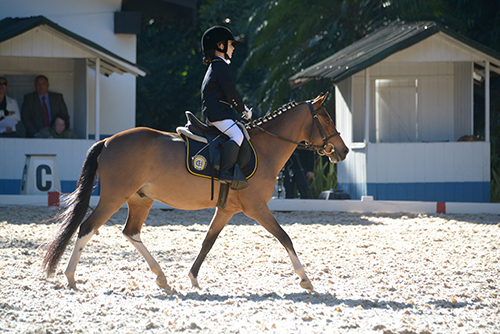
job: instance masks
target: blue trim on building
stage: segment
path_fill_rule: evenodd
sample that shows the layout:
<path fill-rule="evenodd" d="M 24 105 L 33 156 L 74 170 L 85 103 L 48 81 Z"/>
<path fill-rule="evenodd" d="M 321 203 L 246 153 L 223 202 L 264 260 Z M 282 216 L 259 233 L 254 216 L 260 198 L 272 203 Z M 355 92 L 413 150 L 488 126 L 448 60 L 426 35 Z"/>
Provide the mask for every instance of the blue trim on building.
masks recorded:
<path fill-rule="evenodd" d="M 460 202 L 490 202 L 490 182 L 445 182 L 437 183 L 385 183 L 387 184 L 377 183 L 360 184 L 350 183 L 339 183 L 338 188 L 348 192 L 352 199 L 358 199 L 366 195 L 373 196 L 375 200 L 391 200 L 414 201 Z"/>
<path fill-rule="evenodd" d="M 21 186 L 22 180 L 20 179 L 0 179 L 0 195 L 19 195 L 21 190 Z M 61 193 L 69 193 L 73 192 L 76 188 L 77 183 L 76 179 L 75 181 L 61 180 Z M 97 185 L 94 189 L 92 195 L 100 195 L 100 183 L 97 183 Z"/>
<path fill-rule="evenodd" d="M 0 179 L 0 195 L 16 195 L 20 194 L 22 181 L 21 179 L 17 180 L 9 179 Z"/>

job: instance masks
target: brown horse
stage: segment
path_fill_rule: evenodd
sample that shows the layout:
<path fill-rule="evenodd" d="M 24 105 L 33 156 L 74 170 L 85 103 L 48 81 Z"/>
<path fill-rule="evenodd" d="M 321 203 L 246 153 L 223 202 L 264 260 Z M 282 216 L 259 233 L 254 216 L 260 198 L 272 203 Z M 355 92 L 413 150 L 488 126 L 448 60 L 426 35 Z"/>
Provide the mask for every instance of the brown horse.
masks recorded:
<path fill-rule="evenodd" d="M 89 149 L 76 190 L 70 195 L 67 207 L 56 219 L 62 224 L 53 240 L 49 244 L 42 264 L 48 276 L 53 274 L 64 251 L 75 232 L 79 228 L 78 237 L 65 272 L 69 286 L 76 289 L 75 273 L 76 267 L 85 245 L 104 223 L 127 202 L 128 214 L 123 233 L 145 259 L 151 269 L 157 276 L 156 282 L 160 288 L 170 289 L 162 269 L 141 241 L 139 233 L 155 200 L 179 209 L 192 210 L 215 207 L 218 199 L 211 199 L 211 180 L 188 174 L 185 163 L 186 150 L 184 141 L 179 135 L 145 128 L 133 128 L 98 142 Z M 267 205 L 272 195 L 277 175 L 300 142 L 305 141 L 307 146 L 330 158 L 331 163 L 344 160 L 349 150 L 345 145 L 323 105 L 326 95 L 322 95 L 310 102 L 290 105 L 269 116 L 258 119 L 248 125 L 252 143 L 258 155 L 259 166 L 246 189 L 237 191 L 230 190 L 225 208 L 217 207 L 201 250 L 188 274 L 194 287 L 198 287 L 197 276 L 201 265 L 221 231 L 234 214 L 241 212 L 255 220 L 278 239 L 288 253 L 295 271 L 301 278 L 301 287 L 310 290 L 314 289 L 298 258 L 288 235 L 280 226 Z M 101 183 L 100 201 L 95 209 L 84 222 L 97 172 Z M 220 185 L 216 182 L 214 192 L 218 193 Z"/>

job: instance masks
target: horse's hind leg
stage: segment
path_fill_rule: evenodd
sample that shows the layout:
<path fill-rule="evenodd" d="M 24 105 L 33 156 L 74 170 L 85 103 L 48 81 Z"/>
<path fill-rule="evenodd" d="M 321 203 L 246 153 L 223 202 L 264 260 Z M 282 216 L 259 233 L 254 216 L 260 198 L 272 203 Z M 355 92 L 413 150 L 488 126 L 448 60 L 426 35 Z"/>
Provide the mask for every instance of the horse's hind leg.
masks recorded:
<path fill-rule="evenodd" d="M 128 215 L 125 227 L 123 231 L 123 234 L 132 244 L 144 258 L 150 267 L 153 273 L 157 275 L 156 282 L 159 287 L 164 289 L 171 290 L 171 288 L 168 284 L 165 276 L 160 266 L 150 253 L 142 242 L 140 236 L 141 229 L 148 215 L 150 209 L 154 202 L 150 197 L 141 197 L 137 194 L 134 194 L 128 202 Z"/>
<path fill-rule="evenodd" d="M 122 205 L 110 205 L 100 202 L 96 208 L 86 220 L 82 224 L 79 229 L 78 237 L 76 243 L 66 269 L 64 273 L 67 277 L 68 283 L 71 288 L 76 289 L 75 273 L 77 265 L 82 253 L 84 247 L 96 232 Z"/>
<path fill-rule="evenodd" d="M 266 205 L 265 205 L 257 209 L 251 210 L 251 212 L 244 212 L 247 216 L 254 219 L 278 239 L 280 243 L 284 246 L 288 253 L 295 271 L 301 279 L 300 283 L 301 287 L 310 291 L 314 290 L 311 282 L 308 278 L 302 265 L 299 260 L 294 248 L 291 240 L 287 233 L 283 230 L 274 216 Z"/>
<path fill-rule="evenodd" d="M 189 277 L 191 281 L 193 287 L 199 288 L 199 286 L 197 278 L 200 267 L 204 260 L 206 256 L 209 252 L 218 236 L 224 227 L 231 218 L 233 214 L 221 209 L 217 208 L 215 213 L 210 224 L 209 230 L 202 245 L 202 248 L 189 272 Z"/>

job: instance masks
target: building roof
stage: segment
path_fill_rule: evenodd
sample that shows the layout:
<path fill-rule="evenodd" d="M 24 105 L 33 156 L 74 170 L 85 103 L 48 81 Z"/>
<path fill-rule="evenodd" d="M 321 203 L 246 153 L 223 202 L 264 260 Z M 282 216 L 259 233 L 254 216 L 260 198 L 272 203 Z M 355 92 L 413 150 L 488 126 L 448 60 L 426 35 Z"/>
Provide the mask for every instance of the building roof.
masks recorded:
<path fill-rule="evenodd" d="M 52 21 L 42 16 L 35 16 L 27 18 L 6 18 L 0 21 L 0 43 L 7 41 L 33 29 L 40 26 L 44 26 L 66 36 L 74 43 L 84 48 L 88 51 L 101 59 L 101 66 L 106 69 L 105 74 L 116 72 L 121 74 L 125 72 L 130 73 L 136 76 L 145 76 L 146 72 L 143 68 L 115 54 L 101 46 L 60 26 Z"/>
<path fill-rule="evenodd" d="M 317 79 L 329 78 L 335 82 L 339 82 L 346 78 L 375 64 L 395 53 L 411 46 L 437 33 L 441 32 L 495 59 L 500 63 L 500 53 L 493 50 L 432 21 L 424 22 L 402 23 L 391 24 L 379 29 L 327 58 L 297 73 L 289 78 L 290 85 L 295 88 L 309 81 Z"/>

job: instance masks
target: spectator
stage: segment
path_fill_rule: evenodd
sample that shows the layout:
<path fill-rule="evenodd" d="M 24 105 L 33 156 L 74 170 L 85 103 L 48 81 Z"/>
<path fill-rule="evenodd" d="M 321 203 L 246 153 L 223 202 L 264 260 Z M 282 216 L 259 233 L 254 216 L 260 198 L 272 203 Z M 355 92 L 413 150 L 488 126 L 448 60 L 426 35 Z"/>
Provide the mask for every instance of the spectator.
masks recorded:
<path fill-rule="evenodd" d="M 49 92 L 49 82 L 46 76 L 40 75 L 35 79 L 35 92 L 27 94 L 24 97 L 21 113 L 22 121 L 26 129 L 26 137 L 34 137 L 42 128 L 50 126 L 52 119 L 59 115 L 69 120 L 69 115 L 62 94 Z"/>
<path fill-rule="evenodd" d="M 57 115 L 52 119 L 51 126 L 41 129 L 34 137 L 41 138 L 66 139 L 73 139 L 77 138 L 77 137 L 73 130 L 69 129 L 69 118 L 61 115 Z"/>
<path fill-rule="evenodd" d="M 312 196 L 308 184 L 308 180 L 312 179 L 314 175 L 314 152 L 306 150 L 297 149 L 292 155 L 285 165 L 284 170 L 284 185 L 287 199 L 294 199 L 297 191 L 299 196 L 302 199 L 310 199 Z"/>
<path fill-rule="evenodd" d="M 7 82 L 6 77 L 0 76 L 0 137 L 19 137 L 23 136 L 21 135 L 16 127 L 21 119 L 19 108 L 16 100 L 6 95 L 7 87 Z"/>

